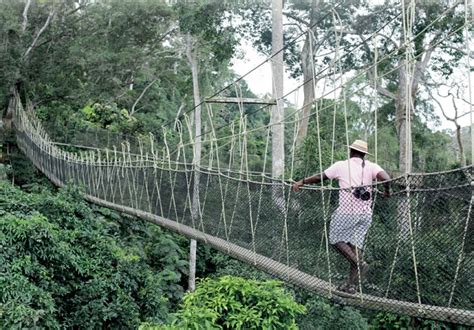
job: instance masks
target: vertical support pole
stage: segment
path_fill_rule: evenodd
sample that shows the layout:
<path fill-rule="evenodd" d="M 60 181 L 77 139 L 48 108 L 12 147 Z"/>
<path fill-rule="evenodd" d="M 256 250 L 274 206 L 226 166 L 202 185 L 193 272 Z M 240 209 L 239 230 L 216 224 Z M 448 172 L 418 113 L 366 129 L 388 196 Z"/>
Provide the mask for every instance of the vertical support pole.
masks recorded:
<path fill-rule="evenodd" d="M 192 35 L 188 34 L 186 37 L 186 52 L 190 67 L 191 67 L 193 87 L 194 107 L 195 105 L 194 114 L 194 120 L 195 132 L 193 160 L 194 172 L 193 190 L 191 214 L 194 224 L 201 213 L 199 211 L 200 205 L 199 190 L 200 176 L 199 167 L 200 169 L 201 153 L 201 107 L 200 105 L 201 101 L 200 96 L 198 75 L 199 71 L 198 64 L 194 48 Z M 188 288 L 191 292 L 195 290 L 196 255 L 197 241 L 191 238 L 190 246 L 189 269 L 189 273 Z"/>
<path fill-rule="evenodd" d="M 190 241 L 190 245 L 189 266 L 189 271 L 188 290 L 192 293 L 195 289 L 196 269 L 196 258 L 197 242 L 195 239 L 191 239 Z"/>

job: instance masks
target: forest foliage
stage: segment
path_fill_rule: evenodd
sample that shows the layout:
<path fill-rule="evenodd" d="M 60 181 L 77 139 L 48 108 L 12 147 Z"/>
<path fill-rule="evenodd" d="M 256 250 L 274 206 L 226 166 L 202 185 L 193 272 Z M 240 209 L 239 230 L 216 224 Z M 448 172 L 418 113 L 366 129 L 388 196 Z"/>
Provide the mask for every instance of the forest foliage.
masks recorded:
<path fill-rule="evenodd" d="M 231 67 L 232 60 L 245 55 L 240 43 L 251 43 L 263 54 L 269 54 L 271 34 L 268 3 L 240 4 L 216 1 L 188 2 L 178 1 L 172 5 L 164 1 L 82 1 L 57 2 L 51 1 L 1 1 L 0 6 L 0 30 L 4 41 L 0 47 L 0 97 L 6 107 L 13 86 L 20 87 L 22 98 L 29 101 L 56 139 L 72 142 L 75 136 L 63 136 L 84 128 L 117 132 L 123 137 L 148 137 L 151 132 L 161 146 L 166 131 L 170 143 L 177 143 L 178 128 L 176 118 L 184 127 L 183 114 L 191 115 L 193 106 L 191 70 L 186 57 L 185 36 L 192 36 L 198 60 L 200 89 L 203 98 L 220 91 L 219 96 L 256 97 L 243 80 L 237 85 L 228 85 L 238 77 Z M 404 55 L 395 51 L 402 33 L 398 7 L 389 2 L 375 5 L 367 1 L 341 2 L 337 7 L 341 22 L 348 30 L 341 40 L 342 73 L 348 77 L 344 92 L 348 101 L 344 104 L 327 96 L 311 103 L 305 138 L 298 142 L 293 178 L 313 172 L 319 165 L 316 160 L 318 154 L 315 109 L 322 108 L 320 133 L 324 165 L 330 162 L 334 138 L 336 156 L 344 155 L 345 133 L 352 139 L 360 136 L 374 146 L 377 129 L 378 159 L 387 170 L 395 175 L 399 173 L 400 121 L 400 100 L 394 97 L 400 93 L 400 63 Z M 434 112 L 439 106 L 427 92 L 446 94 L 442 86 L 451 86 L 449 92 L 457 103 L 459 119 L 467 97 L 461 93 L 466 81 L 450 76 L 454 72 L 468 72 L 464 67 L 463 6 L 449 1 L 443 4 L 423 3 L 417 7 L 421 19 L 415 25 L 417 55 L 422 55 L 424 68 L 413 91 L 416 99 L 412 121 L 413 151 L 413 170 L 426 172 L 448 169 L 459 165 L 463 160 L 455 137 L 458 126 L 453 125 L 451 130 L 436 129 L 442 119 Z M 285 6 L 283 14 L 288 22 L 285 26 L 285 62 L 292 76 L 307 79 L 308 54 L 306 31 L 310 26 L 319 45 L 313 50 L 315 71 L 321 73 L 320 82 L 332 75 L 330 64 L 335 51 L 334 44 L 332 6 L 325 4 L 316 11 L 314 1 L 290 1 Z M 239 125 L 239 106 L 212 107 L 212 121 L 219 137 L 231 135 L 231 124 Z M 250 168 L 262 171 L 266 137 L 265 130 L 248 135 Z M 243 108 L 250 128 L 257 128 L 269 123 L 269 108 L 248 105 Z M 381 78 L 376 92 L 372 87 L 372 78 L 367 69 L 377 51 L 380 58 L 390 55 L 376 67 Z M 469 130 L 460 130 L 461 142 L 464 146 L 465 161 L 470 162 Z M 290 154 L 293 142 L 293 126 L 288 124 L 285 149 Z M 288 119 L 304 110 L 289 102 L 287 112 Z M 359 41 L 376 33 L 380 33 L 378 45 Z M 210 132 L 210 119 L 203 108 L 203 132 Z M 379 31 L 386 23 L 389 36 Z M 377 128 L 374 120 L 376 109 L 378 117 Z M 204 155 L 211 146 L 203 145 Z M 346 110 L 348 118 L 348 127 L 344 123 Z M 222 146 L 223 154 L 229 151 L 228 147 Z M 209 139 L 211 135 L 204 133 L 203 139 Z M 336 118 L 333 129 L 333 108 Z M 289 158 L 287 168 L 292 166 Z M 383 13 L 383 19 L 376 14 Z"/>
<path fill-rule="evenodd" d="M 109 327 L 155 329 L 201 328 L 206 321 L 210 328 L 245 328 L 265 324 L 278 329 L 293 327 L 304 329 L 366 329 L 370 327 L 391 329 L 410 328 L 463 329 L 462 326 L 386 313 L 362 310 L 338 304 L 290 285 L 285 285 L 253 267 L 216 251 L 199 243 L 197 273 L 200 280 L 194 293 L 187 293 L 187 261 L 188 239 L 169 233 L 153 224 L 84 202 L 80 189 L 72 186 L 57 190 L 51 185 L 45 184 L 45 180 L 22 155 L 18 155 L 10 173 L 10 181 L 0 181 L 0 235 L 2 246 L 0 253 L 0 298 L 0 328 L 58 328 Z M 11 184 L 12 177 L 23 186 L 23 191 Z"/>
<path fill-rule="evenodd" d="M 47 328 L 74 327 L 135 327 L 143 321 L 161 322 L 167 319 L 170 308 L 180 300 L 184 292 L 183 277 L 186 272 L 186 254 L 178 238 L 154 226 L 144 226 L 128 220 L 109 210 L 87 205 L 78 189 L 69 187 L 55 193 L 44 189 L 35 193 L 24 193 L 7 182 L 2 182 L 0 189 L 0 232 L 2 244 L 1 259 L 0 327 L 5 328 L 19 327 L 24 328 L 38 327 Z"/>
<path fill-rule="evenodd" d="M 291 287 L 283 288 L 263 273 L 204 246 L 199 246 L 197 272 L 203 279 L 196 293 L 186 295 L 188 241 L 157 227 L 84 202 L 78 187 L 67 187 L 57 192 L 44 178 L 38 178 L 26 159 L 17 152 L 9 155 L 9 181 L 23 187 L 24 192 L 6 182 L 0 182 L 0 328 L 39 328 L 90 327 L 135 328 L 141 324 L 176 327 L 205 320 L 223 326 L 248 325 L 245 315 L 256 323 L 275 322 L 275 329 L 294 325 L 327 329 L 381 327 L 392 329 L 414 326 L 443 328 L 449 325 L 386 313 L 373 313 L 335 304 Z M 185 1 L 26 1 L 0 0 L 0 98 L 6 110 L 13 88 L 18 88 L 23 101 L 33 107 L 53 138 L 63 142 L 80 141 L 79 132 L 86 131 L 121 139 L 148 138 L 150 133 L 162 144 L 165 130 L 174 144 L 178 138 L 177 118 L 193 109 L 191 70 L 185 56 L 185 36 L 193 36 L 199 62 L 199 78 L 203 97 L 211 95 L 237 78 L 230 65 L 233 59 L 245 56 L 239 46 L 245 40 L 266 56 L 270 53 L 269 8 L 264 1 L 249 6 L 228 1 L 189 2 Z M 319 132 L 313 115 L 308 122 L 308 132 L 297 148 L 293 178 L 318 172 L 320 150 L 324 167 L 346 155 L 345 143 L 338 143 L 332 153 L 334 137 L 343 142 L 346 132 L 350 139 L 364 137 L 372 147 L 376 139 L 373 113 L 378 110 L 378 162 L 395 176 L 399 169 L 399 135 L 396 118 L 399 77 L 393 70 L 402 56 L 401 51 L 397 56 L 379 64 L 380 74 L 387 73 L 383 86 L 385 91 L 376 97 L 364 87 L 372 78 L 365 74 L 344 87 L 349 99 L 344 106 L 328 98 L 318 100 L 310 109 L 328 108 L 337 110 L 321 112 Z M 462 22 L 462 6 L 435 25 L 428 24 L 446 8 L 445 3 L 425 2 L 419 9 L 421 14 L 416 26 L 417 31 L 431 27 L 416 40 L 419 53 L 432 41 L 443 40 L 417 90 L 413 123 L 414 171 L 437 171 L 462 165 L 454 131 L 437 129 L 441 119 L 435 114 L 436 106 L 426 92 L 451 83 L 450 76 L 462 63 L 463 30 L 455 30 Z M 288 43 L 310 26 L 321 44 L 320 52 L 333 51 L 331 7 L 323 5 L 318 12 L 310 5 L 318 1 L 287 1 L 285 9 L 285 39 Z M 342 23 L 354 32 L 343 37 L 342 46 L 350 48 L 359 43 L 358 36 L 369 34 L 398 15 L 391 1 L 373 7 L 368 1 L 343 1 L 339 6 Z M 305 61 L 308 54 L 302 43 L 293 44 L 285 49 L 285 60 L 292 77 L 301 77 L 310 72 Z M 250 134 L 248 144 L 250 169 L 262 171 L 264 164 L 267 131 Z M 221 136 L 229 135 L 242 109 L 233 105 L 216 108 L 212 118 Z M 271 318 L 267 310 L 250 309 L 247 300 L 223 294 L 223 301 L 217 301 L 215 290 L 244 290 L 248 298 L 268 303 L 267 307 L 288 317 Z M 342 65 L 345 73 L 363 72 L 365 63 L 375 55 L 370 47 L 347 55 Z M 251 129 L 270 123 L 269 110 L 252 105 L 243 109 Z M 401 27 L 393 25 L 390 38 L 382 38 L 377 48 L 380 54 L 392 52 L 394 45 L 390 40 L 401 37 Z M 244 80 L 238 87 L 224 90 L 220 96 L 257 97 Z M 468 164 L 470 160 L 469 128 L 464 128 L 462 135 Z M 323 55 L 314 60 L 316 68 L 321 71 L 332 59 Z M 289 117 L 299 109 L 289 102 L 287 112 Z M 233 308 L 223 316 L 220 303 Z M 262 281 L 247 281 L 226 275 L 241 276 Z M 209 118 L 205 116 L 203 131 L 209 131 Z M 293 141 L 288 136 L 285 147 L 290 151 Z M 452 86 L 453 96 L 464 82 Z M 347 129 L 343 110 L 347 111 Z M 289 136 L 293 127 L 286 127 Z"/>
<path fill-rule="evenodd" d="M 364 317 L 355 309 L 334 307 L 318 297 L 306 298 L 250 266 L 201 245 L 198 252 L 197 274 L 202 279 L 193 293 L 186 293 L 188 241 L 183 237 L 166 232 L 154 225 L 85 202 L 79 188 L 67 187 L 57 191 L 51 185 L 46 187 L 30 163 L 22 163 L 21 169 L 14 168 L 19 183 L 26 174 L 32 181 L 24 192 L 7 181 L 0 182 L 0 235 L 2 241 L 0 291 L 0 328 L 61 328 L 106 327 L 135 328 L 142 324 L 143 328 L 176 329 L 200 329 L 204 323 L 214 328 L 246 328 L 254 326 L 279 329 L 291 327 L 295 328 L 301 323 L 312 324 L 317 319 L 324 323 L 338 324 L 339 314 L 349 312 L 348 317 L 366 324 Z M 325 315 L 316 308 L 315 304 L 331 314 Z M 310 307 L 310 313 L 307 317 L 303 303 Z"/>

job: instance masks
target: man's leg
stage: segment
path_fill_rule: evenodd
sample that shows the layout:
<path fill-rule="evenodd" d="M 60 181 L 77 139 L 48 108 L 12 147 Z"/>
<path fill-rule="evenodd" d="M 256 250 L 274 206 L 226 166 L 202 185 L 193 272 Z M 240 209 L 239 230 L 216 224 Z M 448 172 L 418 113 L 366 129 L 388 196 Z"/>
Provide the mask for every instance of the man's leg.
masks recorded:
<path fill-rule="evenodd" d="M 340 214 L 335 213 L 331 219 L 330 228 L 330 241 L 334 248 L 349 262 L 350 266 L 348 280 L 337 289 L 339 290 L 348 292 L 352 290 L 355 294 L 355 279 L 357 275 L 357 265 L 358 261 L 357 254 L 359 251 L 353 249 L 350 243 L 348 243 L 352 238 L 357 229 L 356 227 L 358 218 L 354 217 L 354 215 Z"/>
<path fill-rule="evenodd" d="M 353 266 L 357 266 L 357 259 L 355 251 L 353 250 L 351 245 L 350 244 L 350 243 L 343 242 L 339 242 L 334 245 L 337 251 L 348 260 L 352 267 Z"/>
<path fill-rule="evenodd" d="M 355 256 L 356 263 L 352 264 L 351 263 L 351 268 L 350 281 L 352 284 L 357 285 L 359 284 L 359 277 L 362 281 L 364 279 L 367 273 L 369 266 L 363 259 L 363 250 L 354 245 L 350 243 L 347 245 L 349 245 L 352 251 Z"/>
<path fill-rule="evenodd" d="M 356 286 L 359 281 L 359 273 L 361 274 L 360 278 L 363 279 L 368 271 L 368 264 L 362 259 L 363 251 L 362 249 L 359 249 L 355 246 L 349 243 L 341 242 L 337 242 L 334 246 L 339 253 L 350 263 L 350 270 L 348 279 L 345 286 Z"/>
<path fill-rule="evenodd" d="M 333 245 L 338 252 L 347 260 L 349 261 L 350 265 L 349 276 L 346 282 L 347 283 L 342 284 L 338 289 L 346 292 L 347 286 L 355 284 L 353 283 L 354 273 L 357 275 L 357 258 L 354 252 L 349 244 L 345 242 L 339 242 Z"/>
<path fill-rule="evenodd" d="M 352 268 L 351 273 L 351 280 L 352 284 L 357 285 L 364 279 L 369 269 L 369 265 L 364 261 L 363 256 L 363 249 L 361 248 L 364 244 L 366 236 L 371 224 L 372 220 L 372 214 L 361 214 L 357 215 L 357 219 L 353 236 L 354 241 L 349 244 L 353 253 L 356 257 L 355 267 Z"/>

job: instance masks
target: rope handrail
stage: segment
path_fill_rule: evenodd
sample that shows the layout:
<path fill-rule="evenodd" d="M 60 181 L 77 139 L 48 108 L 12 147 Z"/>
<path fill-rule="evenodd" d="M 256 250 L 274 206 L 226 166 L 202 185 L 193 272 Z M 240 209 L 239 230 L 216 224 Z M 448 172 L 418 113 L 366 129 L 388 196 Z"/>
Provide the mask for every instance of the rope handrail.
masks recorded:
<path fill-rule="evenodd" d="M 367 253 L 387 266 L 374 270 L 372 287 L 360 282 L 360 292 L 356 295 L 339 292 L 332 286 L 342 270 L 332 250 L 318 254 L 321 260 L 310 260 L 307 256 L 314 257 L 313 244 L 315 234 L 323 234 L 323 226 L 327 219 L 316 213 L 324 197 L 330 212 L 336 206 L 334 196 L 345 191 L 331 186 L 303 188 L 299 193 L 289 193 L 292 183 L 260 175 L 256 181 L 248 175 L 231 176 L 225 169 L 193 168 L 169 162 L 160 168 L 158 163 L 142 154 L 134 155 L 124 153 L 117 159 L 94 157 L 79 156 L 59 151 L 47 137 L 38 122 L 31 124 L 32 114 L 24 115 L 19 108 L 14 115 L 14 125 L 19 146 L 40 170 L 60 187 L 68 182 L 82 186 L 89 201 L 149 220 L 210 245 L 294 284 L 352 305 L 465 324 L 474 325 L 474 312 L 466 299 L 470 299 L 463 283 L 468 280 L 472 263 L 461 257 L 467 248 L 470 202 L 463 198 L 452 198 L 448 195 L 471 196 L 472 166 L 425 176 L 419 174 L 403 176 L 390 181 L 394 190 L 392 199 L 378 199 L 373 211 L 375 219 L 380 219 L 373 226 L 375 231 L 369 235 Z M 421 247 L 431 235 L 439 235 L 439 227 L 458 238 L 460 243 L 450 242 L 450 251 L 432 253 L 441 264 L 446 277 L 430 280 L 438 282 L 430 289 L 445 290 L 447 300 L 436 300 L 439 294 L 427 292 L 426 281 L 430 275 L 419 268 L 420 290 L 416 301 L 406 283 L 400 287 L 399 281 L 410 277 L 403 265 L 403 256 L 409 253 L 409 242 L 401 227 L 396 230 L 397 218 L 396 212 L 389 212 L 401 197 L 407 198 L 403 187 L 411 181 L 409 201 L 419 208 L 414 210 L 412 239 L 417 248 L 417 255 L 426 253 Z M 190 191 L 196 170 L 199 171 L 203 197 L 200 202 L 199 217 L 195 223 L 190 215 Z M 447 225 L 439 215 L 441 209 L 433 208 L 436 202 L 449 211 L 445 216 L 456 217 Z M 381 236 L 380 229 L 392 227 L 399 235 Z M 385 290 L 385 269 L 392 270 L 389 285 L 390 290 Z M 282 199 L 276 198 L 272 192 L 275 187 L 282 187 Z M 330 273 L 324 272 L 320 265 L 329 262 Z M 258 200 L 259 213 L 252 214 L 252 209 L 258 205 L 254 200 Z M 416 261 L 421 264 L 433 262 L 429 258 Z M 450 253 L 451 257 L 440 257 L 441 253 Z M 215 222 L 224 214 L 225 221 Z M 224 196 L 224 186 L 229 188 Z M 437 220 L 431 225 L 430 218 Z"/>
<path fill-rule="evenodd" d="M 220 138 L 212 121 L 213 114 L 211 106 L 207 104 L 207 115 L 211 121 L 209 134 L 194 141 L 191 119 L 184 112 L 175 119 L 175 128 L 179 135 L 164 129 L 162 149 L 156 149 L 152 134 L 149 141 L 124 142 L 111 150 L 102 148 L 105 141 L 96 136 L 95 147 L 53 142 L 32 110 L 24 111 L 17 93 L 11 100 L 10 106 L 18 145 L 36 167 L 58 186 L 69 184 L 81 186 L 88 201 L 137 216 L 203 242 L 292 283 L 330 298 L 357 306 L 474 326 L 472 274 L 474 270 L 472 224 L 473 164 L 459 169 L 432 173 L 411 173 L 409 158 L 411 154 L 410 131 L 413 103 L 409 96 L 406 103 L 406 172 L 388 181 L 393 191 L 388 199 L 379 197 L 380 181 L 366 186 L 363 199 L 355 187 L 341 189 L 328 184 L 292 191 L 295 150 L 299 119 L 315 115 L 316 120 L 319 173 L 323 174 L 320 113 L 326 109 L 333 108 L 333 138 L 335 133 L 336 103 L 344 105 L 345 145 L 349 145 L 349 136 L 346 85 L 373 70 L 386 57 L 375 54 L 374 62 L 347 80 L 343 74 L 340 51 L 341 36 L 335 28 L 336 54 L 330 65 L 334 87 L 327 92 L 325 83 L 320 100 L 313 100 L 279 120 L 259 127 L 249 127 L 249 120 L 242 103 L 238 103 L 238 118 L 229 122 L 230 134 Z M 342 240 L 333 241 L 334 229 L 330 214 L 346 225 L 355 219 L 366 222 L 365 232 L 353 231 L 351 237 L 357 241 L 354 254 L 359 261 L 359 247 L 364 247 L 362 254 L 369 264 L 352 263 L 349 281 L 358 285 L 355 294 L 343 292 L 343 286 L 335 287 L 346 271 L 339 255 L 329 247 Z M 400 69 L 407 75 L 401 90 L 409 94 L 415 65 L 422 53 L 414 54 L 411 42 L 417 37 L 412 33 L 415 11 L 415 0 L 402 0 L 403 43 L 400 63 L 381 75 L 374 73 L 377 81 Z M 291 157 L 289 177 L 272 178 L 266 171 L 271 126 L 292 123 L 293 139 L 287 143 Z M 262 171 L 250 171 L 249 134 L 266 130 L 261 136 L 260 144 L 266 137 Z M 196 143 L 207 143 L 207 161 L 188 162 L 190 151 L 196 152 Z M 312 66 L 311 79 L 313 91 L 316 96 L 316 72 Z M 324 105 L 323 98 L 331 94 L 336 95 L 332 104 Z M 316 109 L 302 116 L 303 108 L 314 104 Z M 466 19 L 463 26 L 454 28 L 447 37 L 466 28 Z M 439 39 L 424 50 L 432 50 L 443 41 Z M 241 87 L 232 82 L 235 87 L 236 96 L 242 97 Z M 366 271 L 370 264 L 369 276 L 364 281 L 361 266 Z M 334 26 L 340 19 L 337 12 L 332 10 Z M 191 143 L 184 143 L 183 138 L 187 132 Z M 70 147 L 82 150 L 78 153 L 65 150 Z M 331 160 L 337 144 L 332 141 Z M 342 90 L 340 99 L 336 100 L 337 88 Z M 441 19 L 455 4 L 434 20 Z M 311 50 L 314 36 L 309 32 Z M 365 87 L 357 86 L 355 93 Z M 110 141 L 107 134 L 107 148 Z"/>
<path fill-rule="evenodd" d="M 140 169 L 149 168 L 155 168 L 165 170 L 169 170 L 182 173 L 187 172 L 192 172 L 197 170 L 205 174 L 216 175 L 220 175 L 233 180 L 258 184 L 283 185 L 290 187 L 294 182 L 293 180 L 283 181 L 261 172 L 241 172 L 225 169 L 210 168 L 205 166 L 192 168 L 188 167 L 181 169 L 170 169 L 166 166 L 158 166 L 158 161 L 155 159 L 145 159 L 143 160 L 133 160 L 123 167 Z M 416 177 L 437 176 L 462 171 L 468 172 L 473 168 L 472 164 L 455 169 L 432 172 L 413 172 L 408 174 L 408 177 Z M 463 184 L 449 187 L 425 188 L 411 188 L 412 191 L 439 191 L 465 187 L 470 186 L 470 182 Z M 224 173 L 232 173 L 241 176 L 243 174 L 258 177 L 265 177 L 271 183 L 245 179 Z M 333 190 L 338 191 L 342 189 L 330 186 L 319 187 L 321 186 L 306 186 L 301 188 L 303 190 Z M 103 160 L 101 161 L 94 161 L 94 166 L 101 167 L 113 166 L 117 163 L 113 160 Z M 405 175 L 401 175 L 386 181 L 390 183 L 396 183 L 405 180 Z M 177 165 L 191 166 L 193 164 L 178 162 L 171 160 L 171 163 Z M 86 164 L 88 161 L 72 160 L 67 161 L 75 164 Z M 369 186 L 380 186 L 384 184 L 383 182 L 366 185 Z M 109 149 L 91 148 L 97 151 L 104 152 Z M 58 160 L 65 159 L 52 154 L 52 157 Z M 161 164 L 169 160 L 160 159 Z M 140 156 L 137 154 L 129 153 L 132 156 Z M 139 163 L 142 165 L 130 165 L 134 163 Z M 80 147 L 82 146 L 69 145 L 69 146 Z M 59 143 L 52 143 L 57 145 Z"/>

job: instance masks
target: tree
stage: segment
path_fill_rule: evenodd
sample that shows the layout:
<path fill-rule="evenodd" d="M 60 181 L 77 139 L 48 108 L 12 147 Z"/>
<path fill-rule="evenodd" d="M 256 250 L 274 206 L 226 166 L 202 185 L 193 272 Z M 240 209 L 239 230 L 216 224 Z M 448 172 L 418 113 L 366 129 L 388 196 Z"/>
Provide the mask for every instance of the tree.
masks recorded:
<path fill-rule="evenodd" d="M 192 81 L 193 107 L 193 130 L 194 134 L 193 138 L 193 162 L 194 172 L 192 201 L 191 210 L 193 221 L 197 226 L 200 216 L 200 174 L 202 147 L 201 92 L 200 81 L 202 78 L 201 66 L 206 67 L 213 67 L 221 65 L 222 62 L 228 63 L 232 56 L 236 41 L 231 33 L 232 28 L 225 27 L 226 17 L 225 18 L 226 7 L 217 3 L 207 3 L 209 4 L 191 6 L 184 4 L 177 4 L 176 9 L 178 16 L 181 38 L 184 39 L 184 46 L 186 55 L 191 72 Z M 195 287 L 196 255 L 196 240 L 191 240 L 190 249 L 190 261 L 189 290 L 193 292 Z M 182 118 L 179 114 L 177 118 Z"/>
<path fill-rule="evenodd" d="M 292 77 L 303 77 L 303 91 L 304 97 L 302 111 L 300 112 L 296 144 L 300 147 L 307 134 L 308 124 L 312 116 L 311 112 L 318 97 L 315 92 L 319 82 L 333 75 L 339 70 L 341 74 L 354 68 L 353 58 L 346 53 L 345 47 L 351 43 L 344 39 L 340 40 L 341 46 L 338 50 L 341 61 L 339 69 L 333 59 L 336 51 L 336 39 L 334 27 L 339 24 L 333 20 L 333 9 L 337 8 L 338 17 L 342 23 L 349 25 L 358 6 L 364 5 L 362 1 L 340 1 L 336 7 L 332 4 L 317 0 L 309 1 L 295 1 L 285 3 L 283 14 L 286 19 L 284 26 L 284 33 L 285 47 L 283 51 L 285 63 Z M 271 35 L 269 19 L 266 8 L 254 6 L 243 12 L 244 22 L 241 28 L 243 34 L 248 34 L 251 38 L 255 47 L 262 52 L 270 55 Z"/>
<path fill-rule="evenodd" d="M 285 61 L 294 76 L 303 76 L 305 98 L 299 125 L 298 140 L 302 141 L 306 134 L 308 121 L 314 98 L 314 85 L 326 76 L 330 76 L 335 73 L 342 75 L 347 73 L 365 76 L 365 83 L 371 85 L 377 92 L 380 98 L 379 107 L 385 102 L 394 110 L 387 115 L 395 117 L 394 126 L 398 139 L 398 166 L 400 172 L 404 172 L 409 161 L 405 158 L 411 154 L 404 147 L 408 145 L 406 121 L 415 121 L 414 116 L 425 116 L 420 111 L 429 109 L 429 107 L 420 107 L 419 90 L 424 81 L 423 76 L 432 69 L 444 76 L 448 76 L 466 54 L 463 42 L 464 8 L 459 1 L 416 3 L 414 16 L 418 17 L 414 22 L 412 30 L 413 40 L 406 40 L 402 24 L 401 8 L 389 1 L 375 5 L 364 1 L 356 2 L 342 2 L 336 6 L 316 1 L 296 1 L 286 5 L 284 13 L 287 18 L 285 38 L 290 39 L 303 34 L 305 38 L 301 50 L 297 48 L 298 43 L 285 49 Z M 245 23 L 245 31 L 251 35 L 261 51 L 268 53 L 269 37 L 264 22 L 269 20 L 266 15 L 255 10 L 248 13 L 249 20 L 255 19 L 255 24 Z M 412 110 L 410 115 L 406 118 L 406 111 L 410 98 L 416 111 Z M 406 59 L 407 49 L 413 49 L 414 62 Z M 407 64 L 413 65 L 412 79 L 407 76 Z M 336 47 L 341 63 L 339 67 L 334 64 Z M 373 65 L 377 54 L 378 62 L 375 69 L 378 73 L 376 84 Z M 311 35 L 313 50 L 309 47 Z M 339 35 L 339 48 L 335 35 Z M 311 52 L 315 58 L 310 58 Z"/>
<path fill-rule="evenodd" d="M 0 322 L 2 328 L 25 327 L 29 328 L 90 327 L 136 327 L 143 321 L 164 322 L 168 321 L 168 311 L 183 295 L 182 278 L 186 271 L 185 253 L 180 240 L 155 226 L 145 224 L 135 219 L 128 220 L 109 210 L 87 205 L 78 189 L 66 188 L 57 193 L 47 191 L 44 186 L 37 186 L 39 193 L 25 193 L 4 181 L 0 186 L 0 236 L 3 248 L 0 252 L 1 271 L 0 288 L 2 316 Z"/>
<path fill-rule="evenodd" d="M 193 41 L 191 35 L 187 34 L 186 37 L 186 53 L 192 74 L 194 106 L 194 133 L 193 156 L 193 166 L 195 167 L 193 184 L 192 207 L 191 205 L 193 223 L 198 223 L 200 216 L 200 195 L 199 191 L 200 181 L 201 151 L 201 101 L 199 85 L 199 68 L 195 53 Z M 195 286 L 196 258 L 196 240 L 192 239 L 190 245 L 190 258 L 189 281 L 189 290 L 194 292 Z"/>
<path fill-rule="evenodd" d="M 2 58 L 9 62 L 2 68 L 6 71 L 8 79 L 2 82 L 2 92 L 6 98 L 10 87 L 17 82 L 23 89 L 23 96 L 29 98 L 34 105 L 51 106 L 59 101 L 81 109 L 85 104 L 97 101 L 118 102 L 132 114 L 139 110 L 138 106 L 157 78 L 158 73 L 169 71 L 169 56 L 171 52 L 163 46 L 173 31 L 170 27 L 171 8 L 167 5 L 148 2 L 115 4 L 111 6 L 106 2 L 90 2 L 86 1 L 58 3 L 54 2 L 28 2 L 24 6 L 19 2 L 2 2 L 2 12 L 6 21 L 14 22 L 20 20 L 18 13 L 22 12 L 28 19 L 21 18 L 23 24 L 11 24 L 1 29 L 10 47 L 3 48 Z M 24 53 L 23 61 L 10 60 L 18 57 L 16 53 Z"/>
<path fill-rule="evenodd" d="M 272 113 L 272 176 L 275 178 L 279 178 L 284 172 L 284 167 L 285 163 L 284 158 L 284 139 L 283 108 L 284 100 L 282 99 L 283 93 L 283 43 L 282 0 L 273 0 L 272 5 L 272 74 L 273 96 L 277 103 L 273 108 Z"/>
<path fill-rule="evenodd" d="M 180 310 L 176 313 L 173 325 L 178 328 L 197 329 L 203 326 L 212 329 L 236 329 L 259 328 L 269 329 L 274 328 L 297 329 L 297 317 L 305 312 L 304 306 L 296 303 L 290 295 L 284 291 L 280 282 L 272 280 L 265 281 L 247 280 L 239 277 L 229 276 L 224 276 L 218 279 L 204 279 L 199 283 L 195 292 L 186 294 Z"/>
<path fill-rule="evenodd" d="M 391 23 L 378 32 L 379 41 L 377 49 L 379 58 L 383 59 L 378 63 L 377 68 L 382 79 L 378 82 L 376 87 L 378 94 L 394 103 L 395 109 L 395 126 L 399 140 L 399 168 L 400 172 L 411 171 L 411 153 L 405 149 L 411 143 L 405 139 L 410 135 L 406 133 L 408 129 L 406 123 L 414 120 L 414 110 L 417 106 L 419 86 L 423 83 L 423 78 L 433 62 L 432 69 L 437 71 L 444 75 L 449 75 L 464 54 L 458 50 L 462 48 L 463 39 L 461 26 L 464 22 L 464 16 L 461 10 L 456 9 L 460 6 L 460 2 L 448 1 L 436 3 L 430 2 L 416 4 L 416 12 L 412 14 L 417 17 L 413 24 L 412 39 L 407 40 L 399 20 L 394 18 L 400 13 L 400 8 L 394 9 L 389 2 L 382 5 L 374 6 L 371 13 L 359 16 L 354 22 L 354 29 L 363 41 L 363 36 L 379 30 L 384 24 Z M 366 44 L 364 57 L 374 59 L 374 51 Z M 409 49 L 413 49 L 413 64 L 406 55 Z M 413 69 L 412 73 L 407 72 L 410 64 Z M 413 109 L 407 112 L 407 107 Z M 397 55 L 388 57 L 392 53 Z"/>
<path fill-rule="evenodd" d="M 460 113 L 458 107 L 458 103 L 461 101 L 469 103 L 460 96 L 460 92 L 462 88 L 457 82 L 453 82 L 446 95 L 441 95 L 440 88 L 444 85 L 431 81 L 430 83 L 426 83 L 427 87 L 426 89 L 430 97 L 438 106 L 441 111 L 444 118 L 449 121 L 453 123 L 455 127 L 455 136 L 457 147 L 457 155 L 459 163 L 462 167 L 466 165 L 466 160 L 465 156 L 464 145 L 462 139 L 461 125 L 459 124 L 459 120 L 470 112 L 464 113 Z M 454 115 L 450 116 L 442 103 L 438 100 L 438 96 L 442 99 L 446 99 L 450 98 L 452 106 L 454 111 Z M 437 90 L 437 97 L 433 94 L 433 89 Z"/>

